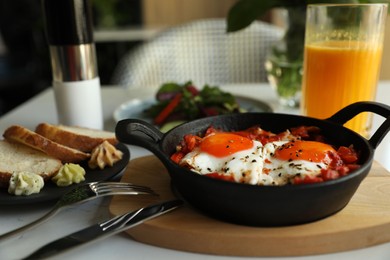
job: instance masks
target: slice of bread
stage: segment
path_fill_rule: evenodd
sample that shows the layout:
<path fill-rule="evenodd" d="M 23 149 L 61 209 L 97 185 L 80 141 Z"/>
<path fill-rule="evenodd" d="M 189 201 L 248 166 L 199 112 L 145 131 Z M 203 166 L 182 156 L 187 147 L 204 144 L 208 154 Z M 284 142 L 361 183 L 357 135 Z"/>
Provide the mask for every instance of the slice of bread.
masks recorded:
<path fill-rule="evenodd" d="M 42 152 L 24 145 L 14 142 L 10 142 L 6 140 L 0 140 L 0 187 L 8 187 L 11 175 L 15 172 L 31 172 L 42 176 L 44 180 L 48 180 L 58 172 L 62 165 L 61 161 L 50 156 Z"/>
<path fill-rule="evenodd" d="M 107 141 L 113 145 L 115 145 L 119 142 L 116 138 L 115 133 L 106 131 L 73 126 L 56 125 L 52 125 L 47 123 L 41 123 L 36 127 L 35 132 L 53 141 L 66 146 L 85 152 L 90 152 L 97 146 L 105 141 Z"/>
<path fill-rule="evenodd" d="M 47 154 L 60 160 L 64 163 L 77 163 L 85 160 L 90 158 L 90 154 L 60 144 L 52 141 L 51 140 L 24 127 L 18 125 L 14 125 L 6 129 L 3 135 L 5 139 L 15 141 L 31 147 L 35 149 L 39 150 Z"/>

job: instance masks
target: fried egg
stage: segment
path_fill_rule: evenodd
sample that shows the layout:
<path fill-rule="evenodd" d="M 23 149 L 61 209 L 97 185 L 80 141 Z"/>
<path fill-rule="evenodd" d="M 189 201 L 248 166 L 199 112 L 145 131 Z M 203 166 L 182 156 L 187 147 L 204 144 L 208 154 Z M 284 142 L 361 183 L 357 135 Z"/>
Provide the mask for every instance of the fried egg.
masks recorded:
<path fill-rule="evenodd" d="M 228 176 L 232 176 L 235 182 L 243 182 L 253 184 L 257 184 L 259 175 L 262 171 L 263 165 L 263 145 L 259 142 L 239 135 L 228 133 L 217 133 L 205 137 L 198 147 L 197 147 L 191 152 L 185 155 L 179 164 L 185 166 L 198 173 L 203 174 L 219 173 Z"/>
<path fill-rule="evenodd" d="M 258 185 L 283 185 L 288 183 L 297 176 L 304 178 L 307 175 L 315 176 L 321 172 L 321 169 L 326 169 L 331 161 L 329 153 L 336 152 L 331 146 L 320 142 L 295 140 L 287 140 L 271 142 L 264 145 L 260 142 L 232 133 L 215 133 L 204 138 L 198 147 L 183 157 L 179 164 L 188 168 L 202 175 L 215 174 L 228 178 L 236 182 Z"/>
<path fill-rule="evenodd" d="M 283 185 L 291 182 L 292 179 L 296 177 L 305 178 L 305 176 L 309 176 L 313 177 L 319 175 L 322 169 L 328 169 L 332 159 L 329 154 L 337 152 L 329 145 L 324 143 L 313 141 L 307 141 L 295 140 L 297 141 L 283 142 L 275 142 L 269 143 L 264 146 L 264 164 L 263 173 L 269 176 L 272 182 L 263 184 L 279 185 Z"/>

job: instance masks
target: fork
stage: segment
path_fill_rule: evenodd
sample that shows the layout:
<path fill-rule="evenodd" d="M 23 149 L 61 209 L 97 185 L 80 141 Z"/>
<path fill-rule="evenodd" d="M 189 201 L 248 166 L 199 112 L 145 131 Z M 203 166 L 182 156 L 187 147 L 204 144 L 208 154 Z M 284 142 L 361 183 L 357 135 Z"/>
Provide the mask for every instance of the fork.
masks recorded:
<path fill-rule="evenodd" d="M 8 232 L 0 235 L 0 242 L 31 229 L 41 224 L 47 220 L 55 215 L 62 210 L 70 207 L 76 205 L 98 198 L 106 196 L 119 195 L 138 195 L 145 194 L 154 195 L 158 196 L 158 194 L 148 187 L 133 184 L 129 183 L 115 182 L 92 182 L 77 187 L 61 196 L 61 197 L 50 211 L 44 215 L 40 218 L 32 222 L 14 230 Z"/>

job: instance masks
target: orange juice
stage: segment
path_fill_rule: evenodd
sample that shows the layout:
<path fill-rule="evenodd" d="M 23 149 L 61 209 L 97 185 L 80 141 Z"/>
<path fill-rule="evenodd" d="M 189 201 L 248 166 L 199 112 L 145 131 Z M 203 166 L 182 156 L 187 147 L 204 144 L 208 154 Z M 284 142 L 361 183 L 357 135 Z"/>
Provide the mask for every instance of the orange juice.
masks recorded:
<path fill-rule="evenodd" d="M 365 42 L 333 41 L 327 41 L 318 43 L 309 44 L 305 46 L 304 70 L 303 85 L 303 95 L 302 110 L 305 115 L 320 118 L 328 118 L 336 112 L 347 105 L 359 101 L 372 101 L 375 97 L 378 77 L 379 73 L 382 54 L 382 47 Z M 345 124 L 345 126 L 367 137 L 371 121 L 369 113 L 361 113 Z"/>

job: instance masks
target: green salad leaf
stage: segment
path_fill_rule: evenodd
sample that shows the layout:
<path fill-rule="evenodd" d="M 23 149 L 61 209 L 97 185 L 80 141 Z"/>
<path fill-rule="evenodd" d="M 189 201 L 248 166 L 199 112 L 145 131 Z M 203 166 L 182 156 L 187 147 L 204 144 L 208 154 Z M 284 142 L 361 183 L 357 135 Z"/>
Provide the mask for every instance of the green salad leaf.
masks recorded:
<path fill-rule="evenodd" d="M 147 109 L 145 111 L 146 116 L 154 119 L 154 123 L 160 126 L 172 122 L 182 122 L 209 116 L 240 112 L 240 108 L 234 96 L 230 93 L 223 91 L 217 86 L 204 85 L 200 90 L 189 81 L 183 84 L 180 84 L 172 82 L 162 84 L 156 94 L 156 103 Z"/>

